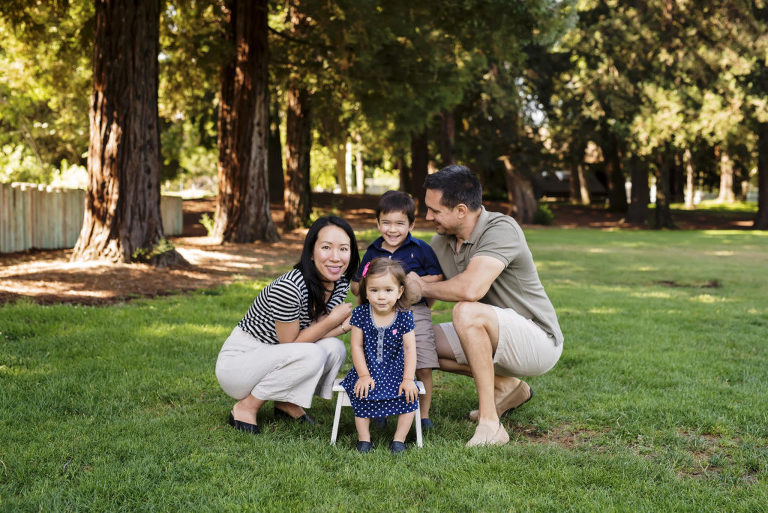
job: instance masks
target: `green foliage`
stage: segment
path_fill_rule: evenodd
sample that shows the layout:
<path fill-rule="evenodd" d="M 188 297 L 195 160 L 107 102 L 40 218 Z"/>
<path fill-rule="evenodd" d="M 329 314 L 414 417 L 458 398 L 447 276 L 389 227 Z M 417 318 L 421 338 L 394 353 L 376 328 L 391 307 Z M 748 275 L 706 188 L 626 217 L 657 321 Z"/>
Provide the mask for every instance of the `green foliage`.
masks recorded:
<path fill-rule="evenodd" d="M 235 432 L 225 422 L 234 401 L 220 390 L 213 369 L 220 346 L 266 282 L 240 283 L 221 288 L 106 307 L 63 305 L 39 306 L 27 301 L 0 306 L 0 493 L 3 510 L 193 511 L 614 511 L 762 511 L 768 497 L 768 398 L 762 390 L 768 377 L 768 349 L 765 343 L 768 236 L 757 232 L 669 232 L 530 229 L 525 231 L 547 292 L 555 304 L 566 339 L 562 358 L 551 372 L 529 380 L 536 392 L 534 399 L 504 420 L 512 441 L 503 447 L 468 450 L 464 446 L 476 426 L 464 417 L 477 403 L 471 379 L 436 371 L 432 417 L 438 428 L 425 434 L 424 446 L 394 459 L 386 449 L 395 427 L 372 433 L 378 447 L 369 455 L 356 454 L 354 421 L 349 408 L 343 408 L 337 446 L 328 445 L 335 402 L 315 398 L 310 412 L 321 424 L 306 427 L 274 418 L 269 403 L 258 416 L 264 433 L 256 437 Z M 451 304 L 438 302 L 433 309 L 436 323 L 449 320 Z M 352 366 L 349 356 L 341 374 Z"/>
<path fill-rule="evenodd" d="M 175 247 L 171 242 L 164 238 L 162 238 L 149 248 L 139 248 L 134 251 L 132 255 L 132 261 L 142 263 L 149 263 L 155 258 L 163 254 L 173 251 Z"/>
<path fill-rule="evenodd" d="M 214 233 L 215 218 L 210 216 L 208 213 L 204 213 L 199 220 L 200 224 L 204 227 L 208 236 L 210 236 Z"/>
<path fill-rule="evenodd" d="M 552 225 L 554 221 L 555 215 L 549 206 L 543 203 L 539 203 L 536 213 L 534 214 L 533 223 L 541 225 Z"/>

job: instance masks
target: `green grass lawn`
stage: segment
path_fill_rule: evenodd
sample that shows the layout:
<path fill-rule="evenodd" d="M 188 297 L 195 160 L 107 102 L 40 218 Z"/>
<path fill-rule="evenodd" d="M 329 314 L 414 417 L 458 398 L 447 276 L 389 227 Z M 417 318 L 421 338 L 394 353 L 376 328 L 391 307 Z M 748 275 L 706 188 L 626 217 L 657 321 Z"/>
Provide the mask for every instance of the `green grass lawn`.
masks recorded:
<path fill-rule="evenodd" d="M 507 446 L 469 450 L 463 446 L 475 429 L 465 414 L 476 405 L 473 383 L 467 378 L 437 372 L 432 417 L 438 429 L 425 434 L 425 446 L 394 458 L 386 448 L 395 426 L 373 434 L 379 448 L 367 456 L 354 452 L 355 432 L 351 409 L 344 409 L 337 447 L 329 446 L 334 402 L 316 399 L 311 412 L 322 424 L 307 427 L 274 420 L 269 404 L 258 419 L 265 432 L 256 438 L 225 426 L 232 400 L 221 391 L 213 373 L 218 349 L 265 282 L 237 284 L 219 289 L 107 307 L 39 306 L 26 302 L 0 307 L 0 511 L 593 511 L 765 511 L 768 506 L 768 300 L 768 232 L 675 232 L 532 229 L 526 232 L 543 282 L 557 310 L 566 340 L 562 359 L 549 374 L 530 379 L 536 398 L 504 420 L 512 439 Z M 437 303 L 434 314 L 439 321 L 449 319 L 450 305 Z"/>

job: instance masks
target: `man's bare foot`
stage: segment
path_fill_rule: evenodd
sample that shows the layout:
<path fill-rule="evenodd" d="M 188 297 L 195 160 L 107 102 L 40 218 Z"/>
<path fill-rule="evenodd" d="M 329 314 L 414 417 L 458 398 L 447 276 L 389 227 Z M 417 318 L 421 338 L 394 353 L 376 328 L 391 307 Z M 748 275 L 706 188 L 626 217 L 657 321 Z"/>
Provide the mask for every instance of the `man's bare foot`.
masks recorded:
<path fill-rule="evenodd" d="M 533 389 L 524 381 L 514 377 L 497 376 L 494 379 L 494 399 L 497 412 L 499 418 L 519 407 L 533 397 Z M 473 410 L 469 412 L 469 420 L 478 421 L 478 410 Z"/>
<path fill-rule="evenodd" d="M 509 442 L 509 435 L 501 423 L 487 423 L 483 422 L 478 424 L 473 437 L 467 442 L 466 447 L 484 446 L 491 445 L 503 445 Z"/>

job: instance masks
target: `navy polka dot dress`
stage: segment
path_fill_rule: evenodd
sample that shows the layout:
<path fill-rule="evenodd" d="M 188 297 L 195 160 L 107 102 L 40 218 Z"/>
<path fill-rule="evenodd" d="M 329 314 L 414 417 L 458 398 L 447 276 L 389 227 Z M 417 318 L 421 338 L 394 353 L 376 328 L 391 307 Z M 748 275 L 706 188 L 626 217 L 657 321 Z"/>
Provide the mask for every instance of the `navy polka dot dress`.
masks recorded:
<path fill-rule="evenodd" d="M 364 304 L 355 308 L 349 323 L 363 330 L 363 346 L 366 364 L 371 375 L 375 382 L 375 388 L 369 393 L 367 398 L 359 399 L 354 395 L 354 386 L 358 379 L 358 374 L 354 366 L 341 383 L 348 395 L 356 417 L 362 418 L 383 417 L 415 411 L 418 406 L 417 402 L 407 403 L 404 395 L 398 396 L 398 390 L 404 374 L 404 363 L 403 334 L 414 330 L 413 314 L 410 310 L 397 312 L 393 320 L 388 326 L 380 327 L 375 325 L 370 304 Z"/>

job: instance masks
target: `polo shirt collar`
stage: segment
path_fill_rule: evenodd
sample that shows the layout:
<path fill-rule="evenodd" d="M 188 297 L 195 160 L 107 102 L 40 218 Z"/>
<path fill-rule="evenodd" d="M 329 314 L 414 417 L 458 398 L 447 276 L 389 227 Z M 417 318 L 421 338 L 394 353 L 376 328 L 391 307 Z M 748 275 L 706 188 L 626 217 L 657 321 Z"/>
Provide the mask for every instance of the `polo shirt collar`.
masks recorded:
<path fill-rule="evenodd" d="M 478 240 L 484 231 L 489 221 L 490 215 L 483 205 L 481 205 L 481 212 L 476 224 L 469 238 L 465 240 L 463 244 L 475 244 Z"/>

